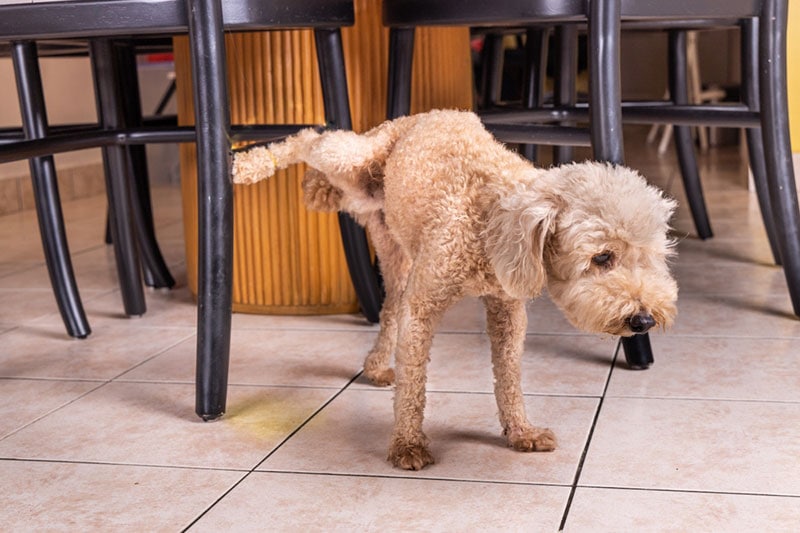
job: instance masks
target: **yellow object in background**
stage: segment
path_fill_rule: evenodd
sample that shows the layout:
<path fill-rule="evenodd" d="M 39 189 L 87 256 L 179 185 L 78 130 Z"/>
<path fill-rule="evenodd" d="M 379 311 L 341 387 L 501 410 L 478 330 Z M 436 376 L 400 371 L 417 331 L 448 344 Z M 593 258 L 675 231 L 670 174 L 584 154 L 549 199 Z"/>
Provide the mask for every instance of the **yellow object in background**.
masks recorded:
<path fill-rule="evenodd" d="M 790 0 L 789 4 L 787 44 L 787 76 L 792 152 L 800 155 L 800 0 Z"/>

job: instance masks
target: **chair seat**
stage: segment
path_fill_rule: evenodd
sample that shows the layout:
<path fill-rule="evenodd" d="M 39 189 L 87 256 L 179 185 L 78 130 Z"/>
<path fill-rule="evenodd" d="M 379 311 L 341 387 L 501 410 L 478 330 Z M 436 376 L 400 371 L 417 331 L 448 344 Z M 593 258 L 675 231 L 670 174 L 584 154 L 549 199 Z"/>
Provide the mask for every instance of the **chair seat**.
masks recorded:
<path fill-rule="evenodd" d="M 383 19 L 385 24 L 396 27 L 409 26 L 455 25 L 484 26 L 504 26 L 513 27 L 556 22 L 585 21 L 588 1 L 584 0 L 540 0 L 533 2 L 522 0 L 442 0 L 438 1 L 422 0 L 400 0 L 383 3 Z M 691 19 L 707 19 L 701 26 L 707 27 L 710 20 L 725 19 L 736 19 L 755 16 L 759 13 L 762 2 L 758 0 L 729 0 L 724 3 L 724 9 L 719 8 L 722 4 L 717 0 L 621 0 L 620 13 L 622 21 L 671 20 L 686 24 Z"/>
<path fill-rule="evenodd" d="M 74 0 L 68 2 L 6 3 L 0 6 L 0 39 L 34 38 L 38 39 L 126 35 L 186 33 L 188 25 L 185 3 L 172 0 Z M 302 27 L 307 28 L 331 28 L 351 25 L 354 19 L 352 2 L 341 0 L 225 0 L 222 4 L 223 19 L 226 30 L 273 29 Z"/>

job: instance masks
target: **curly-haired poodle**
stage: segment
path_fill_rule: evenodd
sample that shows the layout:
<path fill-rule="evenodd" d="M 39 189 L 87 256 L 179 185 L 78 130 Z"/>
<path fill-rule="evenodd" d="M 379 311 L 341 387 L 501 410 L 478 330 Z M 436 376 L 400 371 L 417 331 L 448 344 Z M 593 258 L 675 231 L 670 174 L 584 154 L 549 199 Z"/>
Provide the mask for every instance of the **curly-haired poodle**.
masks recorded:
<path fill-rule="evenodd" d="M 445 310 L 464 295 L 480 296 L 485 305 L 500 422 L 510 447 L 523 451 L 551 451 L 557 443 L 553 432 L 530 424 L 524 410 L 520 365 L 527 324 L 525 301 L 539 296 L 546 287 L 551 298 L 574 326 L 589 332 L 627 336 L 670 325 L 676 313 L 677 286 L 667 267 L 673 244 L 668 237 L 669 221 L 676 204 L 627 167 L 589 162 L 542 170 L 496 141 L 473 112 L 435 111 L 386 122 L 365 133 L 305 130 L 282 142 L 237 154 L 233 175 L 237 183 L 251 183 L 272 175 L 275 169 L 302 161 L 309 166 L 303 184 L 306 205 L 315 210 L 346 210 L 368 229 L 382 268 L 386 290 L 378 337 L 364 364 L 364 374 L 379 386 L 395 383 L 395 423 L 388 457 L 396 467 L 417 470 L 433 462 L 422 426 L 426 395 L 426 368 L 435 327 Z"/>

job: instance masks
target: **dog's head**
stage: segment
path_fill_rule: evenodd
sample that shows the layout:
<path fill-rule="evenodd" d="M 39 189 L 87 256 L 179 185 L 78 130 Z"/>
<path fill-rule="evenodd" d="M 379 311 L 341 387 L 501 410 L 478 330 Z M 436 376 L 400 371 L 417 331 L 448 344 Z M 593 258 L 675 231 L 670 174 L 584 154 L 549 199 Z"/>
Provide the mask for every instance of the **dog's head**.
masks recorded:
<path fill-rule="evenodd" d="M 546 286 L 551 297 L 572 324 L 585 331 L 627 336 L 645 332 L 653 326 L 668 327 L 676 315 L 677 284 L 669 272 L 668 259 L 673 254 L 672 243 L 668 237 L 669 223 L 675 204 L 630 168 L 599 163 L 584 163 L 561 166 L 548 171 L 532 187 L 502 199 L 490 215 L 486 231 L 487 253 L 500 283 L 509 295 L 519 298 L 533 298 Z"/>

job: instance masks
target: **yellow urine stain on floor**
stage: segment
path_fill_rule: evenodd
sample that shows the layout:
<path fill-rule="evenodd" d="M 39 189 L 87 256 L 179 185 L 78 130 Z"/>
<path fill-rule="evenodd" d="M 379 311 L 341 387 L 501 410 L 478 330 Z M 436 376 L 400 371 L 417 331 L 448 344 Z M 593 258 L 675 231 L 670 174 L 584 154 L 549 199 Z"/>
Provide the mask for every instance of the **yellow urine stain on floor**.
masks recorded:
<path fill-rule="evenodd" d="M 242 433 L 259 440 L 270 440 L 281 439 L 287 436 L 301 425 L 320 405 L 294 394 L 289 390 L 271 389 L 240 400 L 229 406 L 225 419 L 227 424 Z"/>

